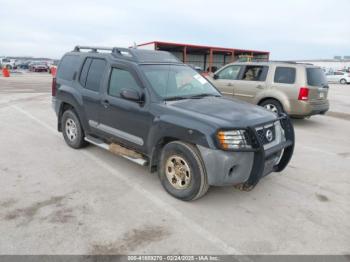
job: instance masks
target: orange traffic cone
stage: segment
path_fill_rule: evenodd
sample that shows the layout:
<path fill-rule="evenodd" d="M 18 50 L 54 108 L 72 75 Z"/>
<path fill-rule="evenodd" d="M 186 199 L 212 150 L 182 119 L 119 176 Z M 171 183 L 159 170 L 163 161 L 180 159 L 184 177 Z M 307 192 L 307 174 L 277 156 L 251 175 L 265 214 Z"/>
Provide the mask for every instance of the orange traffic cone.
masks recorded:
<path fill-rule="evenodd" d="M 2 69 L 3 77 L 10 77 L 10 73 L 8 69 L 5 67 Z"/>
<path fill-rule="evenodd" d="M 51 67 L 51 71 L 50 69 L 51 73 L 51 74 L 54 78 L 56 75 L 56 71 L 57 71 L 56 67 Z"/>

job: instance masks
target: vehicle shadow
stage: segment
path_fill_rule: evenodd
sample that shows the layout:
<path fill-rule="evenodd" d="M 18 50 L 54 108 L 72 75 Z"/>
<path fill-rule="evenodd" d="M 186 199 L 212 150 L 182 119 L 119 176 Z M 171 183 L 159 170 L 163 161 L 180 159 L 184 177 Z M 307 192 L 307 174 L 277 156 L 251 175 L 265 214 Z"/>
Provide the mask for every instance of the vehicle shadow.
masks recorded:
<path fill-rule="evenodd" d="M 315 117 L 302 119 L 291 118 L 291 120 L 293 124 L 294 127 L 300 127 L 308 129 L 313 129 L 319 127 L 323 127 L 327 125 L 328 124 L 323 121 L 319 121 L 321 120 L 320 118 L 325 116 L 313 116 Z"/>

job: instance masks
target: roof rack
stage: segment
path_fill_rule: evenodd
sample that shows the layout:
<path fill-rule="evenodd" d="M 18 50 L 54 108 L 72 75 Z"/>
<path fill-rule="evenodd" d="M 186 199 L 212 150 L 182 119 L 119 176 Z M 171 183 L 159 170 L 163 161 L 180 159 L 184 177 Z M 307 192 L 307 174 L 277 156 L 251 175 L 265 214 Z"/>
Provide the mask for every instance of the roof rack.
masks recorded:
<path fill-rule="evenodd" d="M 74 50 L 72 51 L 76 52 L 80 52 L 82 50 L 90 50 L 90 52 L 93 52 L 98 53 L 98 51 L 111 51 L 112 54 L 117 56 L 121 56 L 124 58 L 128 59 L 132 58 L 135 59 L 135 55 L 132 53 L 131 48 L 112 47 L 107 47 L 89 46 L 75 46 Z"/>
<path fill-rule="evenodd" d="M 311 63 L 307 63 L 295 61 L 287 61 L 279 60 L 281 61 L 275 60 L 270 60 L 269 62 L 285 63 L 288 64 L 301 64 L 310 65 L 314 65 Z"/>
<path fill-rule="evenodd" d="M 292 64 L 296 64 L 298 63 L 294 61 L 290 61 L 278 60 L 269 60 L 269 62 L 282 63 Z"/>
<path fill-rule="evenodd" d="M 93 53 L 99 53 L 99 51 L 110 51 L 110 54 L 116 58 L 120 58 L 126 60 L 142 63 L 181 63 L 176 57 L 168 52 L 162 51 L 157 51 L 138 49 L 132 48 L 110 47 L 85 46 L 84 46 L 75 46 L 73 52 L 79 52 L 82 50 L 89 50 Z"/>

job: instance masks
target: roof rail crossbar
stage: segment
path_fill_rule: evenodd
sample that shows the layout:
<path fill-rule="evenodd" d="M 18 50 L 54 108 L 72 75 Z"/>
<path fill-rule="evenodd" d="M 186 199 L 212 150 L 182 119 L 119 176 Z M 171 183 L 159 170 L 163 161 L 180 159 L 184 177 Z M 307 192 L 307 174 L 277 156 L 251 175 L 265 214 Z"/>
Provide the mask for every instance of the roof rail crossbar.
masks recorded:
<path fill-rule="evenodd" d="M 115 47 L 113 48 L 112 49 L 112 54 L 116 56 L 122 56 L 124 58 L 131 58 L 135 59 L 136 58 L 135 56 L 130 49 L 131 48 L 125 48 Z"/>
<path fill-rule="evenodd" d="M 99 51 L 111 51 L 111 54 L 118 57 L 123 57 L 124 59 L 133 60 L 137 60 L 137 58 L 130 48 L 114 47 L 107 47 L 89 46 L 75 46 L 74 50 L 72 51 L 76 52 L 80 52 L 82 50 L 90 50 L 90 52 L 95 52 L 97 53 Z"/>
<path fill-rule="evenodd" d="M 79 51 L 83 49 L 86 50 L 90 50 L 94 52 L 97 52 L 98 50 L 111 51 L 114 49 L 110 47 L 99 47 L 95 46 L 97 47 L 91 46 L 75 46 L 74 51 L 79 52 L 81 52 Z"/>

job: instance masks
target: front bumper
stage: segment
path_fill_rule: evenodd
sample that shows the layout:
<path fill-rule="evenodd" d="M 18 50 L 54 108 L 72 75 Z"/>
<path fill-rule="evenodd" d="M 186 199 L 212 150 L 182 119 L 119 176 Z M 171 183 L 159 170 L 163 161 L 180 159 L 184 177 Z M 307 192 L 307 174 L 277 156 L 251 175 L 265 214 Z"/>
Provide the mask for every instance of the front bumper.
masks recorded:
<path fill-rule="evenodd" d="M 279 120 L 285 136 L 277 143 L 272 143 L 269 145 L 263 145 L 263 144 L 258 137 L 257 131 L 257 126 L 247 127 L 247 130 L 250 134 L 252 141 L 252 149 L 246 150 L 227 151 L 210 149 L 202 146 L 198 146 L 205 166 L 209 184 L 214 186 L 237 185 L 239 184 L 246 189 L 254 187 L 259 181 L 263 177 L 273 172 L 280 172 L 287 166 L 292 156 L 294 148 L 294 130 L 290 119 L 285 115 L 281 115 L 278 120 Z M 276 120 L 261 124 L 258 126 L 264 126 L 276 122 Z"/>

